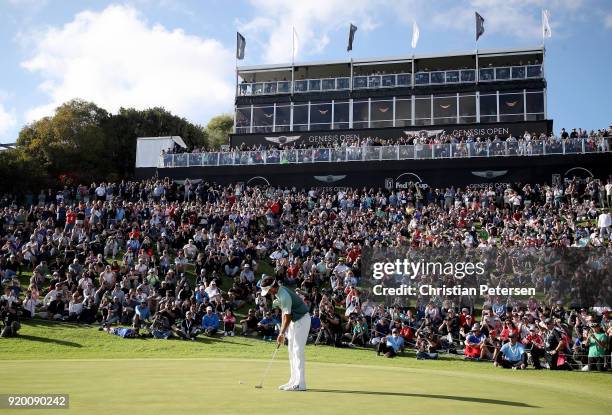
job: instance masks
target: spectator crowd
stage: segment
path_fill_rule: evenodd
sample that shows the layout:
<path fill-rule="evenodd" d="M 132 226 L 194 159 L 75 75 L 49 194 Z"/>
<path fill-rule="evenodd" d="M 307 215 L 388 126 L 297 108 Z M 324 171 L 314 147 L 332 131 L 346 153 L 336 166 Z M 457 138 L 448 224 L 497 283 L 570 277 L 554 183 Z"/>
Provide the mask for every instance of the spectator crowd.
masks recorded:
<path fill-rule="evenodd" d="M 462 246 L 470 249 L 505 246 L 602 248 L 608 254 L 597 260 L 601 267 L 610 267 L 612 179 L 574 179 L 559 183 L 436 189 L 411 185 L 401 190 L 360 189 L 328 190 L 225 186 L 186 180 L 182 185 L 167 179 L 95 184 L 43 191 L 20 198 L 4 194 L 0 200 L 0 276 L 3 286 L 1 301 L 4 335 L 18 334 L 20 320 L 35 318 L 91 324 L 121 337 L 147 336 L 193 340 L 200 336 L 258 336 L 270 341 L 278 332 L 280 312 L 257 288 L 260 274 L 269 273 L 302 295 L 312 314 L 311 342 L 339 347 L 373 346 L 380 355 L 393 357 L 412 347 L 419 359 L 436 359 L 440 353 L 456 353 L 473 360 L 490 360 L 498 367 L 600 370 L 610 367 L 610 337 L 612 333 L 608 304 L 595 307 L 565 308 L 552 289 L 545 298 L 524 300 L 490 296 L 483 304 L 464 307 L 447 297 L 412 304 L 386 303 L 363 288 L 362 249 L 379 246 L 420 248 Z M 604 300 L 612 293 L 610 273 L 598 283 Z"/>

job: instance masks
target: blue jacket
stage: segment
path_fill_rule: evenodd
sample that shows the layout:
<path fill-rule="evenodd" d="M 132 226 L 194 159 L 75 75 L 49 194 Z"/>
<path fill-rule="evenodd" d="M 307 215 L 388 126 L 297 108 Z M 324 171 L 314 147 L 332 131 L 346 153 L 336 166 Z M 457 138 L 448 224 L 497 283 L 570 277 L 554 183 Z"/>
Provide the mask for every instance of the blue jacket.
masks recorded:
<path fill-rule="evenodd" d="M 219 318 L 217 314 L 213 313 L 212 315 L 205 314 L 202 319 L 202 328 L 207 329 L 212 328 L 214 329 L 218 329 L 220 323 Z"/>

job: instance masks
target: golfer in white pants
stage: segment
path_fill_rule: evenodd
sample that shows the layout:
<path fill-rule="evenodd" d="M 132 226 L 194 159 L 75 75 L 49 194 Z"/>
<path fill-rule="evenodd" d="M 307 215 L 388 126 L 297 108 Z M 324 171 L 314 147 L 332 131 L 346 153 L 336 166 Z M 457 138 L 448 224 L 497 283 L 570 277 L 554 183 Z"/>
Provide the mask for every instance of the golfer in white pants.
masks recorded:
<path fill-rule="evenodd" d="M 264 296 L 270 293 L 274 296 L 282 312 L 282 322 L 280 332 L 276 342 L 280 345 L 284 344 L 285 336 L 288 340 L 288 349 L 291 373 L 290 381 L 285 384 L 278 387 L 280 390 L 289 391 L 306 391 L 305 374 L 305 347 L 310 329 L 311 322 L 308 308 L 301 298 L 292 290 L 279 284 L 273 277 L 264 277 L 261 283 L 262 295 Z"/>

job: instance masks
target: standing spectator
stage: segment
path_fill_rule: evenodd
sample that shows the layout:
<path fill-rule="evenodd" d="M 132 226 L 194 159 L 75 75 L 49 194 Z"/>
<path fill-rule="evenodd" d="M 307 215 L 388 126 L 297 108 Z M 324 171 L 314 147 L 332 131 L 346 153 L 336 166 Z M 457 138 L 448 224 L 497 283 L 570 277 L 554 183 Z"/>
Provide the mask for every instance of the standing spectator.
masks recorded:
<path fill-rule="evenodd" d="M 587 343 L 589 347 L 588 354 L 588 364 L 589 370 L 606 371 L 605 360 L 606 350 L 608 346 L 608 337 L 603 331 L 601 325 L 597 323 L 591 323 Z"/>

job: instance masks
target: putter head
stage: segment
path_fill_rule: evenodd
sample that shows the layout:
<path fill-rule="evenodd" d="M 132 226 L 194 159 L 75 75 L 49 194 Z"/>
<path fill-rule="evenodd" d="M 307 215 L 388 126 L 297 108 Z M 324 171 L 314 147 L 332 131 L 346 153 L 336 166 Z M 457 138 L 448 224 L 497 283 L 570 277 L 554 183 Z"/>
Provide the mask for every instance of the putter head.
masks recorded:
<path fill-rule="evenodd" d="M 255 388 L 257 389 L 261 389 L 264 387 L 261 385 L 255 385 Z"/>

